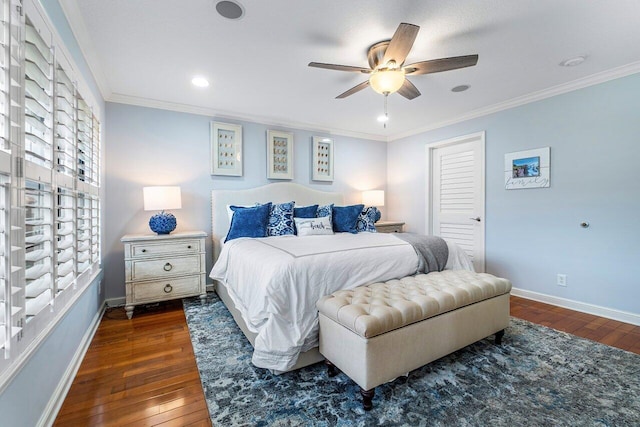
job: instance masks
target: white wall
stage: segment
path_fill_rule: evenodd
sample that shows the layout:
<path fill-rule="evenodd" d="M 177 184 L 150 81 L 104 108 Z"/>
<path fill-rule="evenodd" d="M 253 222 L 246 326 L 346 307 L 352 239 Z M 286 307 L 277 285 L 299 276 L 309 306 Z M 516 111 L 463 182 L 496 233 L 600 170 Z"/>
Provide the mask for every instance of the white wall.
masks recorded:
<path fill-rule="evenodd" d="M 638 225 L 640 200 L 640 74 L 630 76 L 389 143 L 388 150 L 388 186 L 389 217 L 406 221 L 409 231 L 425 232 L 425 179 L 426 175 L 425 148 L 427 144 L 479 131 L 486 130 L 486 264 L 488 272 L 509 278 L 517 288 L 628 312 L 640 314 L 640 229 Z M 551 146 L 551 187 L 546 189 L 504 190 L 504 153 Z M 567 287 L 558 287 L 555 280 L 558 273 L 568 274 Z M 585 220 L 592 225 L 587 230 L 578 226 Z"/>
<path fill-rule="evenodd" d="M 174 211 L 178 223 L 177 230 L 201 229 L 211 234 L 210 193 L 212 189 L 245 189 L 267 184 L 266 173 L 266 132 L 269 128 L 294 132 L 294 182 L 325 191 L 345 192 L 347 203 L 360 203 L 361 191 L 369 189 L 385 189 L 387 143 L 339 136 L 334 136 L 335 166 L 333 183 L 316 183 L 311 180 L 311 138 L 319 133 L 296 129 L 288 129 L 247 122 L 240 122 L 197 115 L 112 103 L 106 103 L 106 165 L 105 244 L 103 248 L 107 299 L 125 297 L 122 235 L 133 233 L 150 233 L 147 220 L 154 213 L 143 211 L 142 187 L 150 185 L 180 185 L 183 209 Z M 240 177 L 210 176 L 210 121 L 241 123 L 243 131 L 244 176 Z M 207 239 L 207 272 L 212 268 L 211 240 Z"/>

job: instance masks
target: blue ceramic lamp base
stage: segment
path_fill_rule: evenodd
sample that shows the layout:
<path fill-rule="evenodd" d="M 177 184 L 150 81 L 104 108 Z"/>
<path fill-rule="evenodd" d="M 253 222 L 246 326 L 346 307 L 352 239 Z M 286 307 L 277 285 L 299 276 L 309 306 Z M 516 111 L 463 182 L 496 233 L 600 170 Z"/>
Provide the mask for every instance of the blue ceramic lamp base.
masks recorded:
<path fill-rule="evenodd" d="M 176 229 L 177 223 L 175 216 L 172 214 L 163 211 L 152 216 L 149 221 L 149 226 L 152 231 L 158 234 L 169 234 Z"/>

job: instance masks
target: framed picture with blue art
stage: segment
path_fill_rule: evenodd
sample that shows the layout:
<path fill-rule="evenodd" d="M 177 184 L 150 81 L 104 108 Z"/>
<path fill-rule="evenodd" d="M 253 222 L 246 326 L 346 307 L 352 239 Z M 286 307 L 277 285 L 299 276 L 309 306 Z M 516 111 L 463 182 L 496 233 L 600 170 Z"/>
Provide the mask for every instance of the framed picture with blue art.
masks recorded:
<path fill-rule="evenodd" d="M 539 155 L 534 157 L 530 157 L 514 159 L 512 161 L 512 178 L 529 177 L 535 177 L 540 176 L 540 159 Z"/>
<path fill-rule="evenodd" d="M 243 176 L 242 141 L 242 126 L 240 125 L 217 122 L 211 122 L 211 174 L 225 176 Z"/>
<path fill-rule="evenodd" d="M 312 162 L 311 166 L 312 174 L 312 180 L 317 181 L 333 181 L 334 177 L 334 159 L 333 142 L 332 138 L 315 136 L 312 139 Z"/>
<path fill-rule="evenodd" d="M 550 183 L 549 177 L 550 173 L 550 146 L 541 148 L 505 154 L 505 162 L 504 166 L 505 180 L 505 189 L 509 190 L 514 189 L 540 188 L 549 187 Z"/>
<path fill-rule="evenodd" d="M 286 179 L 290 180 L 294 178 L 293 165 L 293 145 L 294 141 L 292 133 L 272 130 L 267 130 L 267 179 Z"/>

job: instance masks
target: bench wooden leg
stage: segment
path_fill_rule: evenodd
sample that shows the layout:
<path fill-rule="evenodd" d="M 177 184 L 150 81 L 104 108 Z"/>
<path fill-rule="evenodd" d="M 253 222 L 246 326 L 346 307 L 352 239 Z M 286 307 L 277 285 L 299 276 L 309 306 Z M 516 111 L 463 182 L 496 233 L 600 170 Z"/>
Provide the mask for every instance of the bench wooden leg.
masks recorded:
<path fill-rule="evenodd" d="M 503 330 L 498 331 L 495 335 L 495 344 L 497 345 L 501 345 L 503 336 L 504 336 L 505 332 L 504 328 Z"/>
<path fill-rule="evenodd" d="M 327 366 L 327 372 L 329 377 L 333 377 L 337 375 L 338 374 L 338 370 L 335 365 L 328 360 L 325 359 L 325 363 Z"/>
<path fill-rule="evenodd" d="M 373 406 L 372 404 L 372 400 L 375 394 L 375 388 L 369 390 L 365 390 L 361 388 L 360 387 L 360 392 L 362 396 L 363 400 L 363 408 L 366 412 L 367 411 L 371 410 Z"/>

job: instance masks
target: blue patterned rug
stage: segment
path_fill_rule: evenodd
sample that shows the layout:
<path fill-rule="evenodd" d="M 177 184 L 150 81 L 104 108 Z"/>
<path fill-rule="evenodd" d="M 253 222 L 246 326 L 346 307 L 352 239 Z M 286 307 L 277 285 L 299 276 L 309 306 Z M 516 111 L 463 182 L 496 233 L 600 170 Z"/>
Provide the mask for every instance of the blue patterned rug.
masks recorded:
<path fill-rule="evenodd" d="M 362 408 L 358 386 L 343 374 L 329 379 L 322 363 L 278 376 L 250 364 L 252 348 L 219 298 L 212 293 L 203 305 L 197 298 L 184 300 L 185 313 L 213 426 L 376 426 L 561 426 L 640 426 L 640 356 L 518 319 L 513 318 L 501 346 L 495 346 L 492 339 L 485 339 L 377 388 L 372 410 L 366 413 Z"/>

